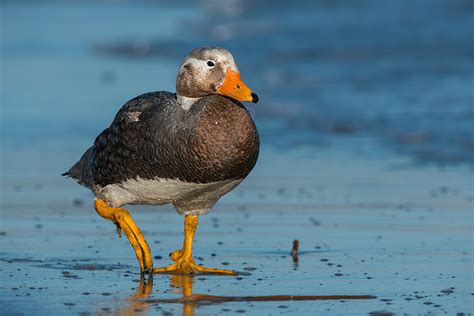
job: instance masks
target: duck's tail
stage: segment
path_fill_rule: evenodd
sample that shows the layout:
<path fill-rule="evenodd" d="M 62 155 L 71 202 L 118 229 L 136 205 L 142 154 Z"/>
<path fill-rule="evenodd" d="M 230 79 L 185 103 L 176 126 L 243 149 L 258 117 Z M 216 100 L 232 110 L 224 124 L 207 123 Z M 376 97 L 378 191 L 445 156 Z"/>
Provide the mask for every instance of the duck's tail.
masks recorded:
<path fill-rule="evenodd" d="M 91 188 L 93 184 L 93 179 L 92 175 L 91 164 L 93 153 L 93 147 L 90 147 L 83 155 L 80 160 L 75 163 L 69 170 L 61 174 L 63 176 L 72 178 L 76 180 L 80 184 L 89 188 Z"/>

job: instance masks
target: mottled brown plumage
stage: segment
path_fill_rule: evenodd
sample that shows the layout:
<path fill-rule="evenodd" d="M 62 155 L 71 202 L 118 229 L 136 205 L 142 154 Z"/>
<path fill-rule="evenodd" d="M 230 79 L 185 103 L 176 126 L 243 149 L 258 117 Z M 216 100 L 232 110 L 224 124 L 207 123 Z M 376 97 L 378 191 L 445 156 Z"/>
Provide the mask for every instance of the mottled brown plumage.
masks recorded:
<path fill-rule="evenodd" d="M 183 208 L 188 202 L 194 208 L 209 209 L 221 195 L 207 197 L 209 187 L 200 194 L 199 190 L 172 198 L 155 199 L 139 197 L 119 197 L 114 193 L 118 186 L 122 195 L 137 194 L 128 188 L 123 192 L 124 183 L 129 180 L 178 180 L 186 183 L 201 184 L 244 179 L 255 165 L 259 150 L 259 139 L 256 127 L 247 109 L 237 100 L 215 93 L 217 89 L 208 82 L 220 83 L 224 80 L 227 67 L 237 69 L 231 54 L 222 49 L 207 49 L 201 48 L 192 51 L 181 65 L 177 81 L 177 91 L 189 98 L 196 98 L 190 108 L 182 105 L 179 98 L 184 96 L 165 92 L 151 92 L 136 97 L 124 104 L 109 127 L 99 134 L 92 147 L 87 150 L 82 157 L 66 174 L 92 190 L 97 197 L 105 199 L 110 205 L 118 206 L 129 203 L 158 204 L 170 202 Z M 213 67 L 208 67 L 207 62 L 215 59 Z M 214 189 L 218 191 L 220 185 L 216 185 Z"/>
<path fill-rule="evenodd" d="M 139 260 L 141 271 L 152 270 L 151 253 L 142 233 L 122 206 L 126 204 L 151 204 L 156 205 L 172 203 L 180 214 L 186 214 L 186 235 L 183 250 L 175 251 L 175 264 L 163 269 L 154 269 L 156 273 L 172 271 L 182 273 L 206 272 L 232 274 L 233 271 L 203 268 L 194 263 L 191 255 L 192 243 L 198 215 L 208 212 L 221 196 L 233 189 L 250 173 L 257 161 L 259 150 L 259 136 L 255 125 L 248 111 L 239 101 L 258 102 L 258 97 L 242 81 L 232 55 L 226 49 L 205 47 L 193 50 L 185 59 L 179 69 L 176 86 L 177 93 L 163 92 L 150 92 L 134 98 L 123 105 L 108 128 L 99 134 L 94 143 L 65 175 L 70 176 L 94 192 L 96 210 L 99 215 L 115 223 L 127 236 Z"/>
<path fill-rule="evenodd" d="M 234 179 L 241 179 L 248 175 L 256 162 L 259 150 L 259 139 L 255 124 L 246 108 L 237 101 L 218 95 L 211 95 L 198 100 L 189 111 L 183 110 L 178 104 L 174 95 L 163 92 L 155 92 L 136 97 L 123 106 L 109 128 L 105 129 L 97 138 L 93 146 L 87 150 L 79 162 L 68 171 L 68 175 L 91 188 L 95 185 L 101 187 L 139 177 L 143 179 L 178 179 L 186 182 L 205 183 Z"/>
<path fill-rule="evenodd" d="M 247 109 L 238 102 L 229 98 L 222 99 L 223 96 L 213 95 L 203 98 L 194 104 L 191 110 L 191 114 L 197 116 L 195 134 L 191 135 L 190 143 L 196 162 L 196 169 L 201 170 L 196 173 L 201 175 L 200 182 L 206 178 L 210 182 L 231 179 L 242 179 L 249 173 L 254 166 L 256 162 L 259 150 L 259 139 L 256 127 Z"/>

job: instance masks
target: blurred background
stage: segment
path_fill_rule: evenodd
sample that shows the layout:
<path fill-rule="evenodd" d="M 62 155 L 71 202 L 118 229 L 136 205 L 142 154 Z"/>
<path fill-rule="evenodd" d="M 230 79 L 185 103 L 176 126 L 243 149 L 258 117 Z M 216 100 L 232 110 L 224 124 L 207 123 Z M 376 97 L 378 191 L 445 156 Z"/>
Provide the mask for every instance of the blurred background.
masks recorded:
<path fill-rule="evenodd" d="M 472 303 L 474 260 L 473 243 L 474 91 L 474 2 L 470 0 L 297 0 L 231 0 L 227 1 L 117 0 L 2 0 L 0 32 L 1 153 L 0 228 L 2 282 L 0 296 L 11 313 L 42 308 L 52 311 L 90 311 L 90 304 L 101 302 L 107 309 L 129 295 L 137 264 L 126 240 L 117 241 L 113 225 L 97 216 L 92 207 L 92 196 L 87 190 L 60 176 L 81 156 L 126 101 L 142 93 L 160 90 L 174 91 L 178 65 L 191 49 L 201 46 L 223 46 L 233 53 L 244 81 L 261 97 L 258 104 L 245 104 L 255 119 L 261 138 L 261 156 L 252 174 L 238 188 L 224 197 L 199 228 L 196 250 L 212 267 L 227 259 L 238 269 L 247 264 L 260 269 L 241 283 L 222 279 L 196 280 L 195 288 L 207 293 L 219 287 L 220 295 L 249 294 L 248 283 L 256 294 L 307 294 L 307 288 L 322 294 L 376 294 L 380 299 L 351 306 L 322 302 L 323 310 L 336 312 L 390 310 L 402 313 L 407 306 L 414 313 L 468 312 Z M 139 207 L 134 216 L 152 245 L 157 267 L 165 264 L 166 254 L 181 242 L 182 222 L 171 208 Z M 293 239 L 299 239 L 302 251 L 298 267 L 286 258 Z M 314 303 L 285 304 L 288 312 L 314 313 Z M 95 291 L 100 294 L 83 297 L 83 305 L 73 302 L 79 295 Z M 260 313 L 283 311 L 273 303 Z M 220 308 L 208 306 L 204 314 L 219 314 Z M 215 243 L 223 240 L 225 250 Z M 25 275 L 16 273 L 20 265 Z"/>
<path fill-rule="evenodd" d="M 46 163 L 41 159 L 53 152 L 73 151 L 77 157 L 109 123 L 122 104 L 140 93 L 159 90 L 175 91 L 175 76 L 180 62 L 192 48 L 200 46 L 224 46 L 234 54 L 244 79 L 262 98 L 257 106 L 249 105 L 261 132 L 263 146 L 271 146 L 283 151 L 304 149 L 311 155 L 335 146 L 362 155 L 387 155 L 408 158 L 411 162 L 447 166 L 464 164 L 472 167 L 474 160 L 474 108 L 473 104 L 474 62 L 474 3 L 469 0 L 384 1 L 370 0 L 244 1 L 9 1 L 2 1 L 2 79 L 2 151 L 29 151 L 29 163 Z M 35 171 L 39 165 L 32 169 L 21 169 L 22 173 Z"/>

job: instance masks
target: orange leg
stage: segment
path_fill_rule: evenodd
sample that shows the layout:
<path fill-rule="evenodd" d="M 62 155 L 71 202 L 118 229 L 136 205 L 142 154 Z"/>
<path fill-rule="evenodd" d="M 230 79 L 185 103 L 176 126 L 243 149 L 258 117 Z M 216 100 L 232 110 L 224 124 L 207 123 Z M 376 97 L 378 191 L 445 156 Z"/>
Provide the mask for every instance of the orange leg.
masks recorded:
<path fill-rule="evenodd" d="M 164 268 L 157 268 L 153 269 L 153 273 L 185 274 L 197 274 L 202 273 L 213 274 L 236 275 L 236 271 L 202 267 L 194 262 L 192 255 L 192 245 L 198 221 L 198 215 L 185 215 L 184 232 L 185 237 L 184 241 L 183 248 L 175 251 L 170 254 L 170 258 L 176 262 Z"/>
<path fill-rule="evenodd" d="M 103 199 L 95 199 L 94 206 L 98 214 L 102 217 L 111 221 L 116 225 L 120 237 L 122 229 L 123 230 L 134 250 L 140 265 L 140 269 L 142 273 L 153 270 L 152 257 L 150 249 L 141 231 L 135 223 L 127 210 L 123 208 L 116 208 L 110 207 Z"/>

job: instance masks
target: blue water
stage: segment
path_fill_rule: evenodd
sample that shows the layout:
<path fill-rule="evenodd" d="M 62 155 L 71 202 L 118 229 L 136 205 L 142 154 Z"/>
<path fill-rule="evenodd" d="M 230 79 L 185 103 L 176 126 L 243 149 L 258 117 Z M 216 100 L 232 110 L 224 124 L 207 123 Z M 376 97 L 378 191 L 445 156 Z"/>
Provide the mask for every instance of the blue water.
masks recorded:
<path fill-rule="evenodd" d="M 360 146 L 359 139 L 369 143 L 365 151 L 407 156 L 418 162 L 432 162 L 445 165 L 456 164 L 473 165 L 474 159 L 474 4 L 470 1 L 382 1 L 370 0 L 348 1 L 246 1 L 161 4 L 153 1 L 143 1 L 135 5 L 123 3 L 114 6 L 96 2 L 70 4 L 42 2 L 36 5 L 5 2 L 2 8 L 2 129 L 4 146 L 26 146 L 79 135 L 89 139 L 109 122 L 116 109 L 134 95 L 153 90 L 173 90 L 176 69 L 183 56 L 195 46 L 216 45 L 227 47 L 233 52 L 245 80 L 261 96 L 261 103 L 251 108 L 256 118 L 265 144 L 279 148 L 339 146 L 350 148 Z"/>
<path fill-rule="evenodd" d="M 210 215 L 202 218 L 195 249 L 212 267 L 228 261 L 232 268 L 257 267 L 257 271 L 241 280 L 215 277 L 195 278 L 194 293 L 220 295 L 317 294 L 375 294 L 377 300 L 346 302 L 288 302 L 283 310 L 278 303 L 234 303 L 196 307 L 196 314 L 220 315 L 224 309 L 260 314 L 322 314 L 365 313 L 388 310 L 398 314 L 470 313 L 473 294 L 473 233 L 474 99 L 474 3 L 470 1 L 411 0 L 203 1 L 97 1 L 52 0 L 22 1 L 0 1 L 0 310 L 7 313 L 72 314 L 117 310 L 133 301 L 137 263 L 125 237 L 117 240 L 114 225 L 95 214 L 89 191 L 60 176 L 90 146 L 98 133 L 108 125 L 121 105 L 138 94 L 159 90 L 174 90 L 176 71 L 183 57 L 195 46 L 220 45 L 232 50 L 245 81 L 262 99 L 257 105 L 247 104 L 260 130 L 262 147 L 258 164 L 243 184 L 221 199 Z M 129 207 L 151 245 L 157 267 L 169 262 L 166 254 L 181 244 L 182 220 L 170 207 Z M 156 299 L 178 294 L 168 276 L 156 277 L 152 297 Z M 300 239 L 301 259 L 297 270 L 288 255 L 293 239 Z M 180 313 L 182 306 L 152 306 L 148 314 Z M 89 270 L 77 268 L 80 262 L 99 267 Z"/>

